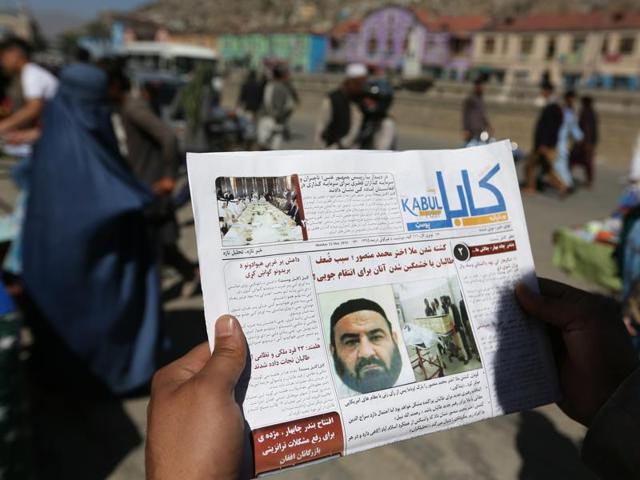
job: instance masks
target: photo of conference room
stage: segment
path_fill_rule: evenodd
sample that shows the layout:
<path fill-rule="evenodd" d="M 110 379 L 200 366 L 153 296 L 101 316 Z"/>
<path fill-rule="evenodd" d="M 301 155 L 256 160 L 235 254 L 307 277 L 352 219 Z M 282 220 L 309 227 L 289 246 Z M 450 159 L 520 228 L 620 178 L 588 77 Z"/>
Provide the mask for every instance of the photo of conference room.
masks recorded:
<path fill-rule="evenodd" d="M 297 174 L 280 177 L 220 177 L 216 179 L 215 185 L 217 198 L 219 219 L 223 246 L 238 246 L 300 240 L 306 240 L 306 230 L 304 226 L 304 211 L 302 205 Z"/>
<path fill-rule="evenodd" d="M 403 337 L 417 381 L 432 379 L 481 368 L 481 363 L 477 345 L 458 281 L 456 275 L 445 278 L 435 279 L 393 285 L 394 295 Z"/>

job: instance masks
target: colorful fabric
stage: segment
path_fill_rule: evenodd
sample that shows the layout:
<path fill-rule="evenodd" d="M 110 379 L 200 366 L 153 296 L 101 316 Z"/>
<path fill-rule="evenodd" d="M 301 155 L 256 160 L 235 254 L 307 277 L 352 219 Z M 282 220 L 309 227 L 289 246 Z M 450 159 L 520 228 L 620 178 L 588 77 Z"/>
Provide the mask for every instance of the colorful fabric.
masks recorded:
<path fill-rule="evenodd" d="M 584 281 L 596 284 L 613 291 L 620 291 L 622 287 L 622 282 L 619 276 L 616 264 L 612 256 L 614 249 L 612 245 L 605 244 L 582 238 L 569 228 L 563 228 L 555 233 L 555 243 L 553 255 L 553 265 L 563 270 L 571 275 Z"/>

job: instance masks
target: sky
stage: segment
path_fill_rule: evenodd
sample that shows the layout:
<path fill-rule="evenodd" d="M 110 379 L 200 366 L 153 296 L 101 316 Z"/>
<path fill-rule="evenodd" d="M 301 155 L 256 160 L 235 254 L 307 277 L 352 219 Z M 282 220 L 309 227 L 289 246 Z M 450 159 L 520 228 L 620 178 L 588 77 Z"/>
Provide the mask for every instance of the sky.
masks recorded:
<path fill-rule="evenodd" d="M 44 10 L 56 10 L 86 19 L 94 18 L 98 12 L 105 10 L 128 10 L 145 3 L 149 3 L 149 0 L 23 0 L 33 11 Z M 13 2 L 6 0 L 0 0 L 0 4 L 10 5 L 19 3 L 18 0 Z"/>

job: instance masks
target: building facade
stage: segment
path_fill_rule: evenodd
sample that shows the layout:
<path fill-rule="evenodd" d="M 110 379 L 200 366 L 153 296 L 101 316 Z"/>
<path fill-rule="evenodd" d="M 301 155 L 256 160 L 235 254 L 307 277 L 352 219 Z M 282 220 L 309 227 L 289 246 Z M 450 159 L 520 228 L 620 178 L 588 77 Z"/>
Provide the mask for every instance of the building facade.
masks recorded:
<path fill-rule="evenodd" d="M 327 65 L 336 70 L 351 62 L 360 62 L 387 70 L 402 71 L 407 77 L 429 73 L 438 78 L 463 78 L 471 67 L 472 33 L 486 25 L 487 19 L 481 16 L 431 17 L 425 11 L 397 6 L 387 6 L 372 11 L 359 21 L 349 20 L 338 25 L 330 32 L 327 56 Z"/>
<path fill-rule="evenodd" d="M 557 15 L 535 15 L 504 19 L 494 22 L 474 36 L 472 57 L 475 67 L 505 84 L 537 84 L 547 75 L 556 84 L 567 86 L 579 85 L 593 87 L 638 89 L 640 70 L 640 12 L 624 12 L 616 13 L 597 12 Z"/>
<path fill-rule="evenodd" d="M 280 61 L 286 62 L 292 71 L 311 73 L 324 71 L 325 67 L 326 46 L 327 42 L 324 35 L 309 33 L 247 33 L 237 34 L 222 34 L 218 40 L 219 53 L 224 61 L 254 68 L 259 67 L 265 60 Z"/>
<path fill-rule="evenodd" d="M 111 35 L 111 48 L 119 48 L 127 43 L 138 41 L 153 41 L 170 43 L 185 44 L 204 47 L 216 50 L 218 37 L 215 33 L 206 31 L 181 31 L 174 29 L 170 29 L 165 26 L 141 16 L 132 14 L 108 14 L 103 16 L 103 22 L 110 27 Z"/>

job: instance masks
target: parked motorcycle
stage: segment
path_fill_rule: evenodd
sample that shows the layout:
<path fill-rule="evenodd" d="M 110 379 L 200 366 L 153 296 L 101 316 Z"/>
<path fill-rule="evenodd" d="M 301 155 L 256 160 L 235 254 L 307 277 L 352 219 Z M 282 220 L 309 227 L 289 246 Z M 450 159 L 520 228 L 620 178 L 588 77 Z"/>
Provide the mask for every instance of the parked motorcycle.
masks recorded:
<path fill-rule="evenodd" d="M 251 150 L 255 149 L 256 141 L 256 127 L 254 123 L 250 118 L 235 111 L 217 106 L 212 108 L 206 127 L 208 136 L 207 138 L 209 151 L 232 151 Z"/>
<path fill-rule="evenodd" d="M 488 131 L 483 131 L 479 136 L 468 141 L 464 146 L 465 148 L 470 147 L 485 145 L 493 143 L 497 141 L 497 139 L 491 136 Z M 511 148 L 513 157 L 516 164 L 525 158 L 525 154 L 519 147 L 518 143 L 511 141 Z"/>

